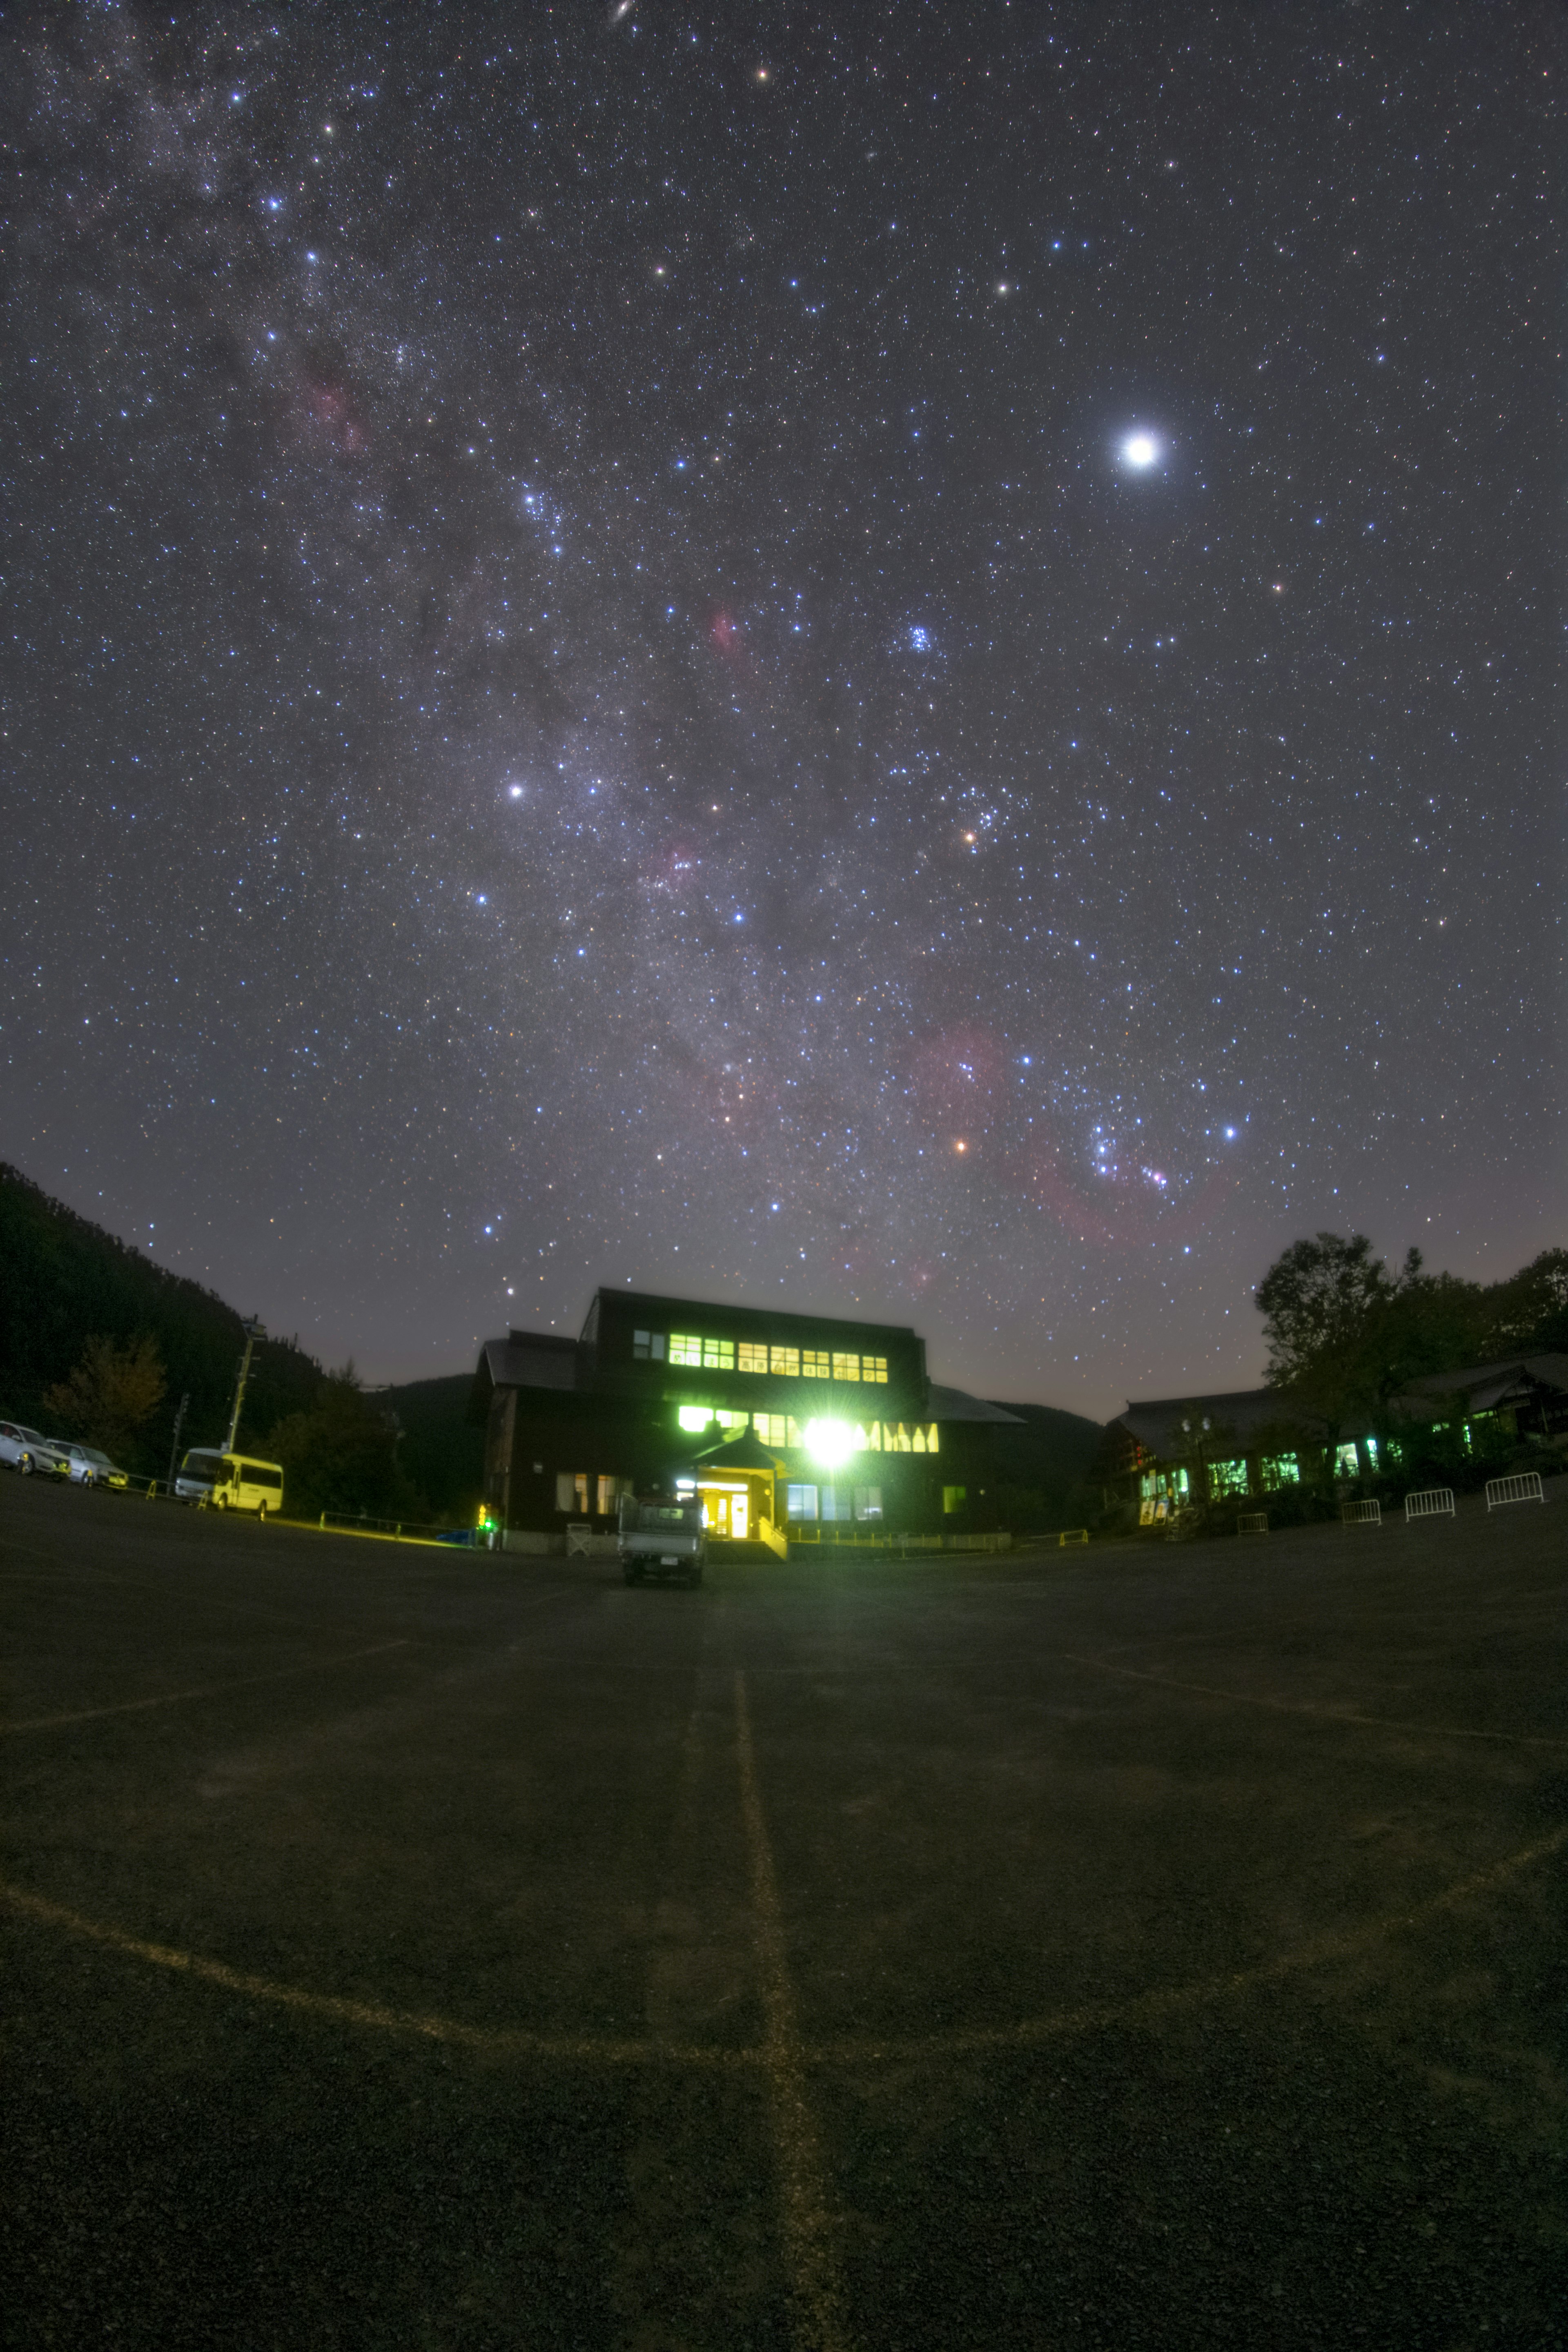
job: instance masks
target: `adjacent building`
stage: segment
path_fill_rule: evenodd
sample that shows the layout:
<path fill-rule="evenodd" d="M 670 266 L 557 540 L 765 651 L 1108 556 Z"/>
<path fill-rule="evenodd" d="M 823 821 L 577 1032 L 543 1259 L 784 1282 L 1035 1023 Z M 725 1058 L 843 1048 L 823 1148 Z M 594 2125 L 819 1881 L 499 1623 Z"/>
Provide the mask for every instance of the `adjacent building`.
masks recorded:
<path fill-rule="evenodd" d="M 789 1536 L 819 1540 L 845 1530 L 964 1534 L 995 1529 L 994 1433 L 1016 1423 L 1003 1408 L 929 1380 L 923 1339 L 906 1327 L 600 1288 L 577 1339 L 516 1331 L 484 1344 L 477 1369 L 469 1413 L 486 1428 L 486 1507 L 516 1549 L 555 1549 L 570 1528 L 609 1534 L 622 1492 L 689 1485 L 701 1494 L 713 1538 L 784 1547 Z"/>
<path fill-rule="evenodd" d="M 1377 1420 L 1349 1418 L 1331 1435 L 1325 1422 L 1294 1408 L 1279 1391 L 1267 1388 L 1185 1398 L 1133 1401 L 1108 1427 L 1100 1470 L 1107 1486 L 1137 1498 L 1141 1526 L 1159 1526 L 1186 1505 L 1261 1497 L 1327 1475 L 1334 1481 L 1399 1473 L 1411 1440 L 1454 1430 L 1467 1452 L 1497 1438 L 1547 1441 L 1568 1434 L 1568 1357 L 1543 1354 L 1432 1375 L 1412 1381 Z"/>

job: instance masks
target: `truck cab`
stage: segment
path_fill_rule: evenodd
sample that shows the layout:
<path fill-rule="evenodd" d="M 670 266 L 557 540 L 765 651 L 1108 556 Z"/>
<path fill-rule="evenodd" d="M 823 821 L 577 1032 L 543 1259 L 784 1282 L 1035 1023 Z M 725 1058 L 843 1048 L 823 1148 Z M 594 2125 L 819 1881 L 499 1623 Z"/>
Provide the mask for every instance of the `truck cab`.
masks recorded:
<path fill-rule="evenodd" d="M 657 1493 L 641 1496 L 623 1496 L 619 1500 L 617 1548 L 626 1583 L 637 1584 L 651 1577 L 696 1587 L 702 1584 L 708 1542 L 702 1506 L 695 1494 L 671 1496 Z"/>

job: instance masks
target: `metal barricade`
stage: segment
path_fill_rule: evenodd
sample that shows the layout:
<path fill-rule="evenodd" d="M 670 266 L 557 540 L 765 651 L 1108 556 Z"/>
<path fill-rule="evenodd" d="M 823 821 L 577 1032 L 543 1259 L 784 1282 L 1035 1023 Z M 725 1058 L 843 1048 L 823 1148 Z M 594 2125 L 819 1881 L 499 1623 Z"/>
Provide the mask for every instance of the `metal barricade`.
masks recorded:
<path fill-rule="evenodd" d="M 1249 1514 L 1238 1514 L 1237 1530 L 1238 1537 L 1247 1535 L 1268 1534 L 1270 1530 L 1268 1512 Z"/>
<path fill-rule="evenodd" d="M 1488 1481 L 1485 1491 L 1488 1510 L 1509 1505 L 1533 1501 L 1543 1504 L 1545 1500 L 1541 1475 L 1536 1472 L 1527 1472 Z"/>
<path fill-rule="evenodd" d="M 1342 1523 L 1347 1528 L 1353 1525 L 1381 1526 L 1381 1504 L 1378 1499 L 1370 1498 L 1342 1503 Z"/>
<path fill-rule="evenodd" d="M 1445 1516 L 1453 1517 L 1455 1513 L 1454 1491 L 1447 1487 L 1435 1487 L 1407 1494 L 1405 1499 L 1405 1514 L 1406 1524 L 1417 1519 Z"/>

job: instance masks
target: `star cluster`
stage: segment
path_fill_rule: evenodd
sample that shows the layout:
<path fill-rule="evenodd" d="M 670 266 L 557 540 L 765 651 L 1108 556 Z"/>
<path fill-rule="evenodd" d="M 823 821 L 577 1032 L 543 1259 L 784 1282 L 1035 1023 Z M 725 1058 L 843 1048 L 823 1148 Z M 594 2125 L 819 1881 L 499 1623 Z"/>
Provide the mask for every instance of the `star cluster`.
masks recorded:
<path fill-rule="evenodd" d="M 1253 1280 L 1294 1233 L 1354 1222 L 1495 1275 L 1552 1238 L 1554 898 L 1545 529 L 1553 509 L 1546 148 L 1556 59 L 1547 16 L 1006 8 L 702 11 L 562 6 L 520 11 L 79 7 L 15 37 L 5 339 L 14 386 L 6 490 L 9 868 L 2 980 L 9 1155 L 51 1189 L 317 1347 L 389 1376 L 454 1367 L 506 1319 L 571 1328 L 598 1280 L 912 1319 L 950 1378 L 1105 1412 L 1127 1392 L 1254 1374 Z"/>

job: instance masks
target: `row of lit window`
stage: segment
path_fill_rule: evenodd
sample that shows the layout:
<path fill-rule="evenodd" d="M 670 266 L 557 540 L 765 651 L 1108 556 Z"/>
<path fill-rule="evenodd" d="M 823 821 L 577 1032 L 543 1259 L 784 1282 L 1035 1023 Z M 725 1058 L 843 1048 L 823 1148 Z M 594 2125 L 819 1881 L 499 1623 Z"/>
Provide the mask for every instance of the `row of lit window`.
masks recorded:
<path fill-rule="evenodd" d="M 660 1361 L 698 1369 L 837 1381 L 887 1384 L 889 1375 L 886 1357 L 833 1350 L 797 1348 L 682 1333 L 665 1334 L 636 1329 L 633 1335 L 634 1360 Z"/>
<path fill-rule="evenodd" d="M 848 1488 L 790 1481 L 786 1489 L 786 1512 L 789 1522 L 879 1521 L 883 1517 L 882 1491 L 879 1486 L 858 1486 Z M 956 1486 L 942 1488 L 943 1513 L 951 1515 L 963 1511 L 966 1503 L 966 1487 Z"/>
<path fill-rule="evenodd" d="M 750 1428 L 763 1444 L 776 1448 L 808 1448 L 813 1442 L 807 1433 L 812 1424 L 784 1415 L 714 1410 L 705 1405 L 688 1405 L 678 1408 L 679 1425 L 688 1433 L 700 1433 L 716 1420 L 727 1439 L 736 1438 Z M 844 1424 L 851 1451 L 935 1454 L 939 1450 L 939 1424 L 887 1424 L 874 1422 L 860 1425 Z"/>
<path fill-rule="evenodd" d="M 585 1518 L 595 1509 L 600 1517 L 616 1513 L 621 1495 L 634 1492 L 631 1479 L 615 1475 L 558 1472 L 555 1477 L 555 1510 Z"/>

